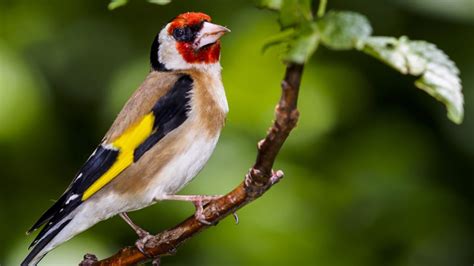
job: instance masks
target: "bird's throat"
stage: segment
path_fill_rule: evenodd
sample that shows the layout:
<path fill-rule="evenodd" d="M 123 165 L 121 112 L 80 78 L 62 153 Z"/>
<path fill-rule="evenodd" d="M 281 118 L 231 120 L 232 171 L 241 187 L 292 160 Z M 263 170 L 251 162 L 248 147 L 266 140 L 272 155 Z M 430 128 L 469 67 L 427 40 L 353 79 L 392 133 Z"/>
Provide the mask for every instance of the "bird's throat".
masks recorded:
<path fill-rule="evenodd" d="M 176 48 L 180 54 L 187 63 L 193 64 L 200 63 L 211 64 L 215 63 L 219 61 L 220 53 L 220 42 L 218 41 L 214 43 L 203 47 L 198 50 L 193 49 L 193 44 L 189 43 L 185 43 L 177 42 L 176 44 Z"/>

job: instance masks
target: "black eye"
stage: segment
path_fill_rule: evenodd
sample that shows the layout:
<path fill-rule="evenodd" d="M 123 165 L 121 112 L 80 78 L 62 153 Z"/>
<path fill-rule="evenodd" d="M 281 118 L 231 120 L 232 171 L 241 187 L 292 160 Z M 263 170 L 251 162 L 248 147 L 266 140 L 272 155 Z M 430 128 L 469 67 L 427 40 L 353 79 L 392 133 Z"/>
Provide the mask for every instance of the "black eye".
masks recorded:
<path fill-rule="evenodd" d="M 190 42 L 194 40 L 195 34 L 191 28 L 189 27 L 184 27 L 182 28 L 178 28 L 174 29 L 173 33 L 173 37 L 178 41 Z"/>
<path fill-rule="evenodd" d="M 176 28 L 173 32 L 173 37 L 177 40 L 178 40 L 182 39 L 185 33 L 184 29 L 182 28 Z"/>

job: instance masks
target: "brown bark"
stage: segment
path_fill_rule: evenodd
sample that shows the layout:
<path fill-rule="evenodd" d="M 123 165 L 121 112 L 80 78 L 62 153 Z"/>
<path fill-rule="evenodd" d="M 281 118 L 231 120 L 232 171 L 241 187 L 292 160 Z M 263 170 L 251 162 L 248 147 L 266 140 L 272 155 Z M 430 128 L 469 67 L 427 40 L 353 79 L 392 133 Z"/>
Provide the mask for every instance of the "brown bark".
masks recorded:
<path fill-rule="evenodd" d="M 214 225 L 218 222 L 259 197 L 284 176 L 282 171 L 273 172 L 272 168 L 276 158 L 283 144 L 291 131 L 296 125 L 299 115 L 297 108 L 298 95 L 303 69 L 303 65 L 291 63 L 287 65 L 285 76 L 281 84 L 282 94 L 275 111 L 275 120 L 264 139 L 258 143 L 258 151 L 256 161 L 245 177 L 245 180 L 229 193 L 222 197 L 207 204 L 204 209 L 205 219 Z M 203 230 L 211 226 L 200 222 L 193 215 L 174 227 L 158 234 L 146 244 L 146 250 L 149 256 L 143 254 L 135 247 L 125 247 L 109 258 L 97 261 L 90 254 L 80 265 L 133 265 L 151 260 L 162 256 L 174 254 L 179 246 L 187 240 Z"/>

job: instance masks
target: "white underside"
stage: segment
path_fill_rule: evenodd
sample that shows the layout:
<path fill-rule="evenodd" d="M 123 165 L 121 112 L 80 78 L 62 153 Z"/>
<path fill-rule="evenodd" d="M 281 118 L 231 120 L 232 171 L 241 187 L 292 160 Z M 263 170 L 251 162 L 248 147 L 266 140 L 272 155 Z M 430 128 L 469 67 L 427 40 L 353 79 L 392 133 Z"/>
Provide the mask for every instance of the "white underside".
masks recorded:
<path fill-rule="evenodd" d="M 179 191 L 199 173 L 209 159 L 216 145 L 219 135 L 212 139 L 210 139 L 206 136 L 198 136 L 203 133 L 197 132 L 193 132 L 193 134 L 188 134 L 189 141 L 192 143 L 188 149 L 178 157 L 170 162 L 154 179 L 154 181 L 151 186 L 150 193 L 154 197 L 149 200 L 156 201 L 161 200 L 166 195 L 172 195 Z"/>

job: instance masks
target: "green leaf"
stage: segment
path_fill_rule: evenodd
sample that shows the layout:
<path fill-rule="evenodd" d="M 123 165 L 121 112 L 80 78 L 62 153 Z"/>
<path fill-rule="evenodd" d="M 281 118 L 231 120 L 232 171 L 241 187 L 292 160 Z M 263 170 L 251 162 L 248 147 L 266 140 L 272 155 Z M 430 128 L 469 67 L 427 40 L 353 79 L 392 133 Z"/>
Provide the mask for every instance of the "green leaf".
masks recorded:
<path fill-rule="evenodd" d="M 280 8 L 280 19 L 279 17 L 280 26 L 284 29 L 297 25 L 301 24 L 304 22 L 310 22 L 313 18 L 311 11 L 311 0 L 282 0 Z"/>
<path fill-rule="evenodd" d="M 168 4 L 173 0 L 148 0 L 149 4 L 150 3 L 161 5 L 165 5 Z"/>
<path fill-rule="evenodd" d="M 119 7 L 127 4 L 128 0 L 111 0 L 111 1 L 108 6 L 108 9 L 111 10 L 115 9 Z"/>
<path fill-rule="evenodd" d="M 290 42 L 292 39 L 296 37 L 296 32 L 294 28 L 290 28 L 282 31 L 277 34 L 274 35 L 267 40 L 265 42 L 262 48 L 262 52 L 264 52 L 272 46 Z"/>
<path fill-rule="evenodd" d="M 299 63 L 301 64 L 306 62 L 316 50 L 319 42 L 319 35 L 317 27 L 314 23 L 308 23 L 298 29 L 295 35 L 296 37 L 291 40 L 288 45 L 288 50 L 284 58 L 285 61 L 290 62 Z"/>
<path fill-rule="evenodd" d="M 369 54 L 386 63 L 400 72 L 404 74 L 409 74 L 421 77 L 414 83 L 417 87 L 425 91 L 438 100 L 445 104 L 448 112 L 449 119 L 458 124 L 462 123 L 464 113 L 463 106 L 463 98 L 461 82 L 459 76 L 459 71 L 455 64 L 451 61 L 447 55 L 433 44 L 423 41 L 411 41 L 406 37 L 402 37 L 398 39 L 390 37 L 370 37 L 363 42 L 359 43 L 357 48 Z"/>
<path fill-rule="evenodd" d="M 372 34 L 372 28 L 367 18 L 360 14 L 348 11 L 330 11 L 321 19 L 317 21 L 317 23 L 321 36 L 322 43 L 332 49 L 342 50 L 345 49 L 351 49 L 355 47 L 359 41 L 364 40 Z"/>
<path fill-rule="evenodd" d="M 272 10 L 276 10 L 274 11 L 280 10 L 283 0 L 256 0 L 256 5 L 261 8 L 266 8 Z"/>
<path fill-rule="evenodd" d="M 128 3 L 128 0 L 111 0 L 111 1 L 108 6 L 108 10 L 112 10 L 125 5 Z M 169 4 L 172 0 L 146 0 L 150 3 L 156 4 L 163 5 Z"/>

